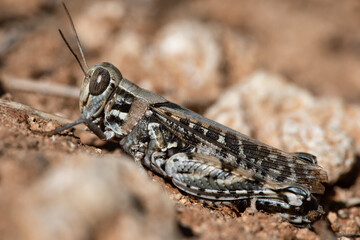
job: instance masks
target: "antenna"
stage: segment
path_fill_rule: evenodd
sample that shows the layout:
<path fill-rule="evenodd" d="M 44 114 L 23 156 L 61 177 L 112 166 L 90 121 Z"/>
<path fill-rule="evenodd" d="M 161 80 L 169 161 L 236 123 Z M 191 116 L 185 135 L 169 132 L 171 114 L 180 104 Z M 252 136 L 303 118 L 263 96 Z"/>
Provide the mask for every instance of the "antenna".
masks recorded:
<path fill-rule="evenodd" d="M 84 55 L 80 41 L 74 24 L 70 14 L 64 2 L 62 3 L 66 13 L 68 17 L 72 27 L 74 33 L 76 37 L 77 43 L 79 49 L 84 63 L 87 69 L 88 69 L 88 66 Z"/>
<path fill-rule="evenodd" d="M 78 57 L 71 47 L 66 39 L 63 34 L 61 30 L 59 28 L 58 30 L 63 40 L 67 46 L 68 48 L 76 59 L 80 66 L 86 78 L 87 75 L 86 72 L 83 67 Z"/>
<path fill-rule="evenodd" d="M 43 132 L 35 131 L 43 134 L 52 135 L 73 127 L 74 126 L 84 123 L 88 124 L 90 129 L 93 129 L 94 133 L 101 137 L 103 139 L 107 138 L 106 137 L 97 126 L 90 122 L 86 119 L 81 118 L 76 121 L 72 123 L 63 126 L 51 131 L 47 131 Z M 70 14 L 64 2 L 63 1 L 63 6 L 70 21 L 73 30 L 76 37 L 77 43 L 79 49 L 84 63 L 88 70 L 88 66 L 86 62 L 78 36 L 72 19 Z M 66 39 L 61 29 L 58 29 L 59 32 L 62 38 L 66 45 L 77 61 L 81 69 L 85 76 L 87 78 L 87 74 L 79 58 L 72 48 L 71 47 L 69 43 Z"/>

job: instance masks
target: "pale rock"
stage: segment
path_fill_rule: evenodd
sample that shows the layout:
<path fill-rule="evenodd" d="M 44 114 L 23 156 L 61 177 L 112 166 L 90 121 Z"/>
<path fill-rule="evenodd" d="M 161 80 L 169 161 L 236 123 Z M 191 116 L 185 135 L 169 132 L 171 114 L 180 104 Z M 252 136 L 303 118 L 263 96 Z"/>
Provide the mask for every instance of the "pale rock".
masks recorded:
<path fill-rule="evenodd" d="M 110 38 L 115 30 L 121 27 L 122 21 L 125 16 L 125 8 L 122 2 L 116 1 L 99 1 L 97 2 L 91 2 L 83 6 L 86 6 L 85 10 L 78 16 L 74 20 L 76 27 L 80 40 L 83 39 L 82 43 L 86 49 L 97 50 L 102 49 L 105 45 L 112 44 L 112 39 Z"/>
<path fill-rule="evenodd" d="M 355 145 L 354 139 L 360 139 L 360 126 L 359 122 L 360 111 L 358 107 L 346 105 L 339 99 L 335 99 L 315 97 L 307 91 L 287 82 L 280 77 L 260 71 L 243 80 L 241 84 L 233 86 L 207 111 L 206 116 L 238 131 L 242 132 L 267 144 L 289 152 L 308 152 L 317 156 L 318 162 L 328 173 L 330 183 L 334 183 L 351 169 L 355 161 L 355 154 L 359 152 L 359 146 Z"/>
<path fill-rule="evenodd" d="M 124 77 L 136 83 L 142 87 L 163 95 L 173 101 L 182 104 L 206 104 L 218 97 L 220 92 L 221 78 L 220 70 L 222 53 L 220 43 L 217 38 L 216 29 L 213 25 L 202 23 L 198 21 L 182 20 L 176 20 L 170 22 L 159 29 L 154 35 L 151 41 L 146 42 L 141 34 L 133 30 L 123 29 L 114 36 L 113 45 L 103 51 L 103 58 L 111 62 L 120 69 Z"/>
<path fill-rule="evenodd" d="M 157 32 L 153 46 L 149 50 L 144 60 L 144 64 L 151 73 L 155 73 L 150 76 L 151 81 L 160 84 L 165 92 L 170 92 L 172 101 L 189 104 L 203 104 L 215 99 L 218 95 L 220 90 L 221 78 L 220 69 L 222 53 L 220 44 L 214 26 L 197 21 L 187 20 L 177 20 L 169 23 Z"/>

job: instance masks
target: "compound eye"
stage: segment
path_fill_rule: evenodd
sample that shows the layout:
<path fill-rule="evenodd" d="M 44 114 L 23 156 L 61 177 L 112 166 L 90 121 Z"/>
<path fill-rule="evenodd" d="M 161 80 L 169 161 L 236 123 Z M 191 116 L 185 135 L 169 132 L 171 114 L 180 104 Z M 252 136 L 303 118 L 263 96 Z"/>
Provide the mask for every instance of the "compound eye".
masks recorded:
<path fill-rule="evenodd" d="M 105 69 L 101 67 L 98 67 L 94 72 L 91 77 L 90 79 L 90 83 L 89 88 L 90 94 L 96 96 L 101 94 L 105 91 L 108 86 L 110 82 L 110 76 L 109 72 Z"/>

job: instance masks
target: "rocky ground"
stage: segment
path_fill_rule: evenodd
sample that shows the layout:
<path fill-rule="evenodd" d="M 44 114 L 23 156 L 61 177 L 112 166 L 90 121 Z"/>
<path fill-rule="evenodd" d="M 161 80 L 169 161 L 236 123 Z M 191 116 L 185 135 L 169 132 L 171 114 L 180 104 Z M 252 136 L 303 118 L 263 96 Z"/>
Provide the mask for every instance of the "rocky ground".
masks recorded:
<path fill-rule="evenodd" d="M 273 214 L 246 209 L 239 211 L 226 207 L 210 207 L 180 192 L 168 182 L 150 172 L 146 175 L 140 172 L 131 158 L 127 157 L 116 144 L 99 141 L 93 134 L 77 129 L 66 134 L 50 137 L 37 134 L 35 130 L 49 130 L 59 126 L 52 115 L 42 114 L 17 105 L 4 105 L 13 102 L 27 105 L 42 112 L 56 114 L 63 119 L 75 120 L 79 117 L 78 94 L 82 79 L 81 70 L 56 31 L 60 27 L 75 50 L 77 46 L 60 2 L 47 0 L 0 0 L 0 239 L 103 239 L 330 239 L 339 236 L 353 237 L 360 234 L 360 67 L 360 35 L 358 27 L 360 5 L 357 0 L 341 1 L 287 1 L 273 0 L 255 1 L 217 0 L 201 1 L 154 0 L 118 1 L 69 1 L 67 5 L 74 19 L 89 65 L 104 61 L 110 62 L 117 66 L 126 78 L 177 103 L 268 144 L 290 152 L 301 151 L 309 152 L 317 156 L 319 164 L 328 172 L 329 180 L 322 203 L 326 212 L 324 218 L 314 224 L 313 229 L 299 228 Z"/>

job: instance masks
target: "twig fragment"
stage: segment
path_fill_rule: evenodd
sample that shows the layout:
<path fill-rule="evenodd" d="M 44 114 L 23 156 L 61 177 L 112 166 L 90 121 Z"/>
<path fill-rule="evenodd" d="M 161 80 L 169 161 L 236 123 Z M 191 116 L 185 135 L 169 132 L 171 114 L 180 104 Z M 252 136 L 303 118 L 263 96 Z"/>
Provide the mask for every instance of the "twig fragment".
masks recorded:
<path fill-rule="evenodd" d="M 29 92 L 48 95 L 53 95 L 57 96 L 73 98 L 78 99 L 80 90 L 79 88 L 70 86 L 53 83 L 37 81 L 29 79 L 20 78 L 8 76 L 3 76 L 2 81 L 6 89 L 13 90 Z"/>

